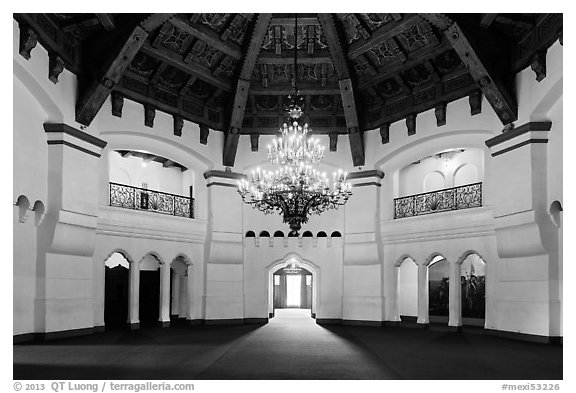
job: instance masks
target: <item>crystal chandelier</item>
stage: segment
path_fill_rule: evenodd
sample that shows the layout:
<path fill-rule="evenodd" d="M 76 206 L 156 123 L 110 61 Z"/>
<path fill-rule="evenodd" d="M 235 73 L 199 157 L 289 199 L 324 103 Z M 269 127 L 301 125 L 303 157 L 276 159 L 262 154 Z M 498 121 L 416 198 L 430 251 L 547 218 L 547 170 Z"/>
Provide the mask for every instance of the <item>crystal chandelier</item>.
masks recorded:
<path fill-rule="evenodd" d="M 351 185 L 346 181 L 347 174 L 341 170 L 334 173 L 330 182 L 325 172 L 321 173 L 314 168 L 323 159 L 325 147 L 320 145 L 318 139 L 310 136 L 312 130 L 307 124 L 299 125 L 303 112 L 301 108 L 303 98 L 299 94 L 296 83 L 297 57 L 297 17 L 296 15 L 294 34 L 294 94 L 288 97 L 290 101 L 288 112 L 289 122 L 279 130 L 280 135 L 273 139 L 273 144 L 268 146 L 268 157 L 273 165 L 277 165 L 278 169 L 271 171 L 261 171 L 259 167 L 251 173 L 250 182 L 244 179 L 238 182 L 238 191 L 244 202 L 268 215 L 277 210 L 283 217 L 283 222 L 289 224 L 291 231 L 289 236 L 297 236 L 302 225 L 308 221 L 309 214 L 318 214 L 345 204 L 351 195 Z"/>

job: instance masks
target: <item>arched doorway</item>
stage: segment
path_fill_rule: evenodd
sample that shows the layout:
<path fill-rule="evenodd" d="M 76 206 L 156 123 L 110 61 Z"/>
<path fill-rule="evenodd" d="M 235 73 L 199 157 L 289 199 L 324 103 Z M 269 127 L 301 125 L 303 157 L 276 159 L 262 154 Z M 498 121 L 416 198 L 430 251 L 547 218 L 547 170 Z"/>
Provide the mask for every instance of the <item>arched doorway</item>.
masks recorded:
<path fill-rule="evenodd" d="M 428 274 L 429 316 L 430 323 L 448 323 L 449 315 L 449 285 L 450 267 L 448 262 L 441 254 L 434 257 L 429 265 Z"/>
<path fill-rule="evenodd" d="M 485 289 L 486 281 L 486 266 L 485 262 L 480 255 L 474 252 L 470 252 L 462 261 L 460 267 L 461 299 L 461 316 L 463 325 L 484 326 L 486 310 L 486 293 Z"/>
<path fill-rule="evenodd" d="M 416 322 L 418 314 L 418 267 L 415 261 L 409 256 L 402 256 L 397 264 L 397 274 L 398 272 L 397 285 L 398 311 L 401 320 L 408 320 Z"/>
<path fill-rule="evenodd" d="M 105 282 L 104 321 L 106 329 L 110 328 L 125 327 L 128 320 L 129 296 L 129 262 L 123 254 L 119 252 L 114 252 L 105 260 Z"/>
<path fill-rule="evenodd" d="M 170 318 L 172 322 L 180 321 L 187 318 L 189 305 L 188 304 L 189 300 L 188 287 L 188 265 L 183 256 L 179 256 L 172 262 L 170 271 L 171 273 L 171 286 L 170 291 L 171 295 L 170 310 Z"/>
<path fill-rule="evenodd" d="M 275 262 L 267 267 L 268 287 L 268 313 L 270 318 L 274 317 L 274 310 L 281 308 L 292 308 L 309 309 L 312 318 L 316 317 L 318 300 L 319 272 L 318 267 L 308 261 L 304 260 L 295 254 L 291 254 L 281 260 Z"/>
<path fill-rule="evenodd" d="M 139 298 L 139 316 L 141 326 L 156 326 L 159 320 L 160 302 L 160 261 L 154 254 L 147 254 L 140 263 L 140 275 Z"/>

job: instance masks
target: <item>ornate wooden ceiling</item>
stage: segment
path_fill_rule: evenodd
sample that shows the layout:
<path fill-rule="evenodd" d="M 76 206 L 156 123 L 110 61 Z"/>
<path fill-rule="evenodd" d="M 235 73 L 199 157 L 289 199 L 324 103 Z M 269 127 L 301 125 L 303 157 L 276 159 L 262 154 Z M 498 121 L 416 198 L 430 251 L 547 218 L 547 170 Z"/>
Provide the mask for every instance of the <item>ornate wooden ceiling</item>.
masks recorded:
<path fill-rule="evenodd" d="M 226 132 L 222 164 L 233 167 L 239 134 L 251 134 L 252 149 L 257 151 L 259 134 L 275 134 L 285 119 L 286 96 L 291 93 L 294 77 L 305 100 L 305 119 L 318 134 L 330 134 L 330 149 L 336 150 L 336 134 L 349 134 L 354 166 L 364 165 L 363 131 L 380 128 L 383 143 L 388 142 L 388 128 L 391 123 L 405 118 L 409 134 L 415 133 L 416 115 L 434 107 L 438 126 L 446 125 L 446 104 L 468 95 L 472 115 L 480 113 L 483 94 L 505 126 L 517 119 L 517 102 L 514 89 L 514 74 L 531 64 L 538 80 L 545 78 L 545 50 L 558 38 L 562 39 L 562 14 L 554 14 L 299 14 L 298 29 L 294 30 L 294 14 L 203 14 L 14 14 L 21 31 L 20 52 L 26 59 L 39 40 L 50 54 L 49 78 L 55 83 L 64 66 L 80 78 L 75 120 L 88 126 L 111 94 L 113 116 L 122 116 L 123 99 L 129 99 L 141 103 L 145 109 L 144 125 L 153 126 L 155 110 L 174 115 L 174 134 L 180 135 L 184 120 L 200 124 L 200 142 L 207 143 L 209 129 Z M 293 65 L 294 46 L 299 52 L 297 70 Z"/>

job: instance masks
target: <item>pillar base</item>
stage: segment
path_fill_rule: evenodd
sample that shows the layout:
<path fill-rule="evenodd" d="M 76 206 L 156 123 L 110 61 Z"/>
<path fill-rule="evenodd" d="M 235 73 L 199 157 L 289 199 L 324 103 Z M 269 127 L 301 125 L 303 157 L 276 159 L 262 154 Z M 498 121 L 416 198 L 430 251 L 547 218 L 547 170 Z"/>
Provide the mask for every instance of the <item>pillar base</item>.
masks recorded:
<path fill-rule="evenodd" d="M 130 330 L 139 330 L 140 328 L 140 324 L 139 322 L 131 323 L 130 322 L 128 323 Z"/>
<path fill-rule="evenodd" d="M 159 321 L 159 326 L 163 328 L 170 327 L 170 321 Z"/>

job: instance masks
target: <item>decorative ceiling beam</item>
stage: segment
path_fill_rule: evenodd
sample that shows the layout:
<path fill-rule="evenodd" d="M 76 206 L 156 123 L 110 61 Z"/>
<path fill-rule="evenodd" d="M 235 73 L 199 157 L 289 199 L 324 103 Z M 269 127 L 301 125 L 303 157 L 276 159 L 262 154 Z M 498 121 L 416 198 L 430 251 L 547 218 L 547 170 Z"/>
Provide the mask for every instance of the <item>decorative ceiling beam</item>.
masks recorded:
<path fill-rule="evenodd" d="M 298 83 L 298 89 L 301 95 L 305 96 L 310 95 L 340 95 L 340 88 L 338 84 L 334 83 L 327 84 L 326 87 L 321 87 L 317 82 L 310 83 Z M 250 88 L 250 95 L 287 95 L 293 93 L 293 87 L 285 85 L 276 86 L 272 85 L 267 85 L 270 87 L 262 87 L 258 85 L 252 85 Z"/>
<path fill-rule="evenodd" d="M 476 51 L 459 25 L 450 18 L 442 14 L 421 14 L 424 18 L 440 30 L 441 30 L 452 46 L 485 96 L 504 125 L 511 123 L 517 119 L 518 104 L 496 73 L 492 72 L 487 66 L 488 62 L 481 58 L 480 54 Z"/>
<path fill-rule="evenodd" d="M 481 17 L 480 26 L 484 28 L 488 28 L 491 25 L 498 15 L 497 13 L 492 14 L 486 13 L 487 14 L 482 14 Z"/>
<path fill-rule="evenodd" d="M 315 50 L 313 54 L 309 54 L 307 51 L 298 50 L 298 56 L 297 60 L 298 64 L 316 64 L 329 63 L 331 62 L 330 53 L 328 50 Z M 263 53 L 258 57 L 257 64 L 288 64 L 292 65 L 294 62 L 293 54 L 286 52 L 282 55 L 277 55 L 272 52 L 268 51 Z"/>
<path fill-rule="evenodd" d="M 238 60 L 242 58 L 242 48 L 238 45 L 228 40 L 224 41 L 219 37 L 217 33 L 209 29 L 205 29 L 201 26 L 191 26 L 186 22 L 178 18 L 174 18 L 170 21 L 175 27 L 201 40 L 212 47 Z"/>
<path fill-rule="evenodd" d="M 196 76 L 213 85 L 226 91 L 230 91 L 233 89 L 232 84 L 228 79 L 220 76 L 215 76 L 206 68 L 194 63 L 185 63 L 182 56 L 163 47 L 155 48 L 147 42 L 142 47 L 142 52 L 152 56 L 186 73 Z"/>
<path fill-rule="evenodd" d="M 363 138 L 363 133 L 360 131 L 356 106 L 355 102 L 353 84 L 351 79 L 346 57 L 335 26 L 334 20 L 331 14 L 318 14 L 318 18 L 324 32 L 330 51 L 334 67 L 339 80 L 340 89 L 350 143 L 353 165 L 357 167 L 364 165 L 365 161 Z"/>
<path fill-rule="evenodd" d="M 234 164 L 238 142 L 250 85 L 250 79 L 255 65 L 260 52 L 262 43 L 273 15 L 271 14 L 259 14 L 254 22 L 253 29 L 245 54 L 240 72 L 232 109 L 229 128 L 225 133 L 224 149 L 223 154 L 223 165 L 231 168 Z"/>
<path fill-rule="evenodd" d="M 115 26 L 114 17 L 112 14 L 102 13 L 96 13 L 95 15 L 106 31 L 110 31 L 115 29 Z"/>
<path fill-rule="evenodd" d="M 171 105 L 150 97 L 145 94 L 139 93 L 119 85 L 116 85 L 115 90 L 126 98 L 145 105 L 148 104 L 165 113 L 175 116 L 179 116 L 188 121 L 199 124 L 206 124 L 216 130 L 222 130 L 223 128 L 220 123 L 211 121 L 203 117 L 185 111 L 181 109 L 180 104 L 178 107 Z"/>
<path fill-rule="evenodd" d="M 303 26 L 314 25 L 319 25 L 319 22 L 317 18 L 311 17 L 299 17 L 298 20 L 299 25 Z M 294 19 L 292 18 L 274 18 L 273 23 L 274 26 L 280 25 L 284 26 L 288 26 L 290 27 L 294 26 Z"/>
<path fill-rule="evenodd" d="M 393 63 L 390 63 L 386 69 L 380 70 L 378 74 L 373 77 L 367 78 L 357 85 L 361 89 L 371 86 L 390 78 L 396 74 L 402 73 L 415 66 L 424 62 L 432 60 L 432 61 L 439 55 L 447 51 L 448 49 L 440 43 L 438 46 L 429 46 L 417 51 L 409 58 L 403 62 L 399 60 Z"/>
<path fill-rule="evenodd" d="M 371 39 L 362 39 L 355 42 L 350 45 L 348 53 L 348 58 L 353 59 L 362 54 L 368 51 L 372 48 L 394 37 L 413 25 L 422 20 L 419 16 L 415 15 L 414 16 L 405 18 L 388 23 L 385 27 L 380 28 L 372 33 Z"/>
<path fill-rule="evenodd" d="M 133 29 L 118 52 L 115 52 L 111 58 L 106 60 L 104 64 L 108 63 L 102 76 L 89 82 L 86 89 L 80 94 L 76 107 L 76 121 L 86 126 L 90 124 L 110 94 L 112 90 L 119 81 L 128 66 L 142 46 L 151 31 L 156 27 L 167 21 L 174 14 L 153 14 Z"/>

